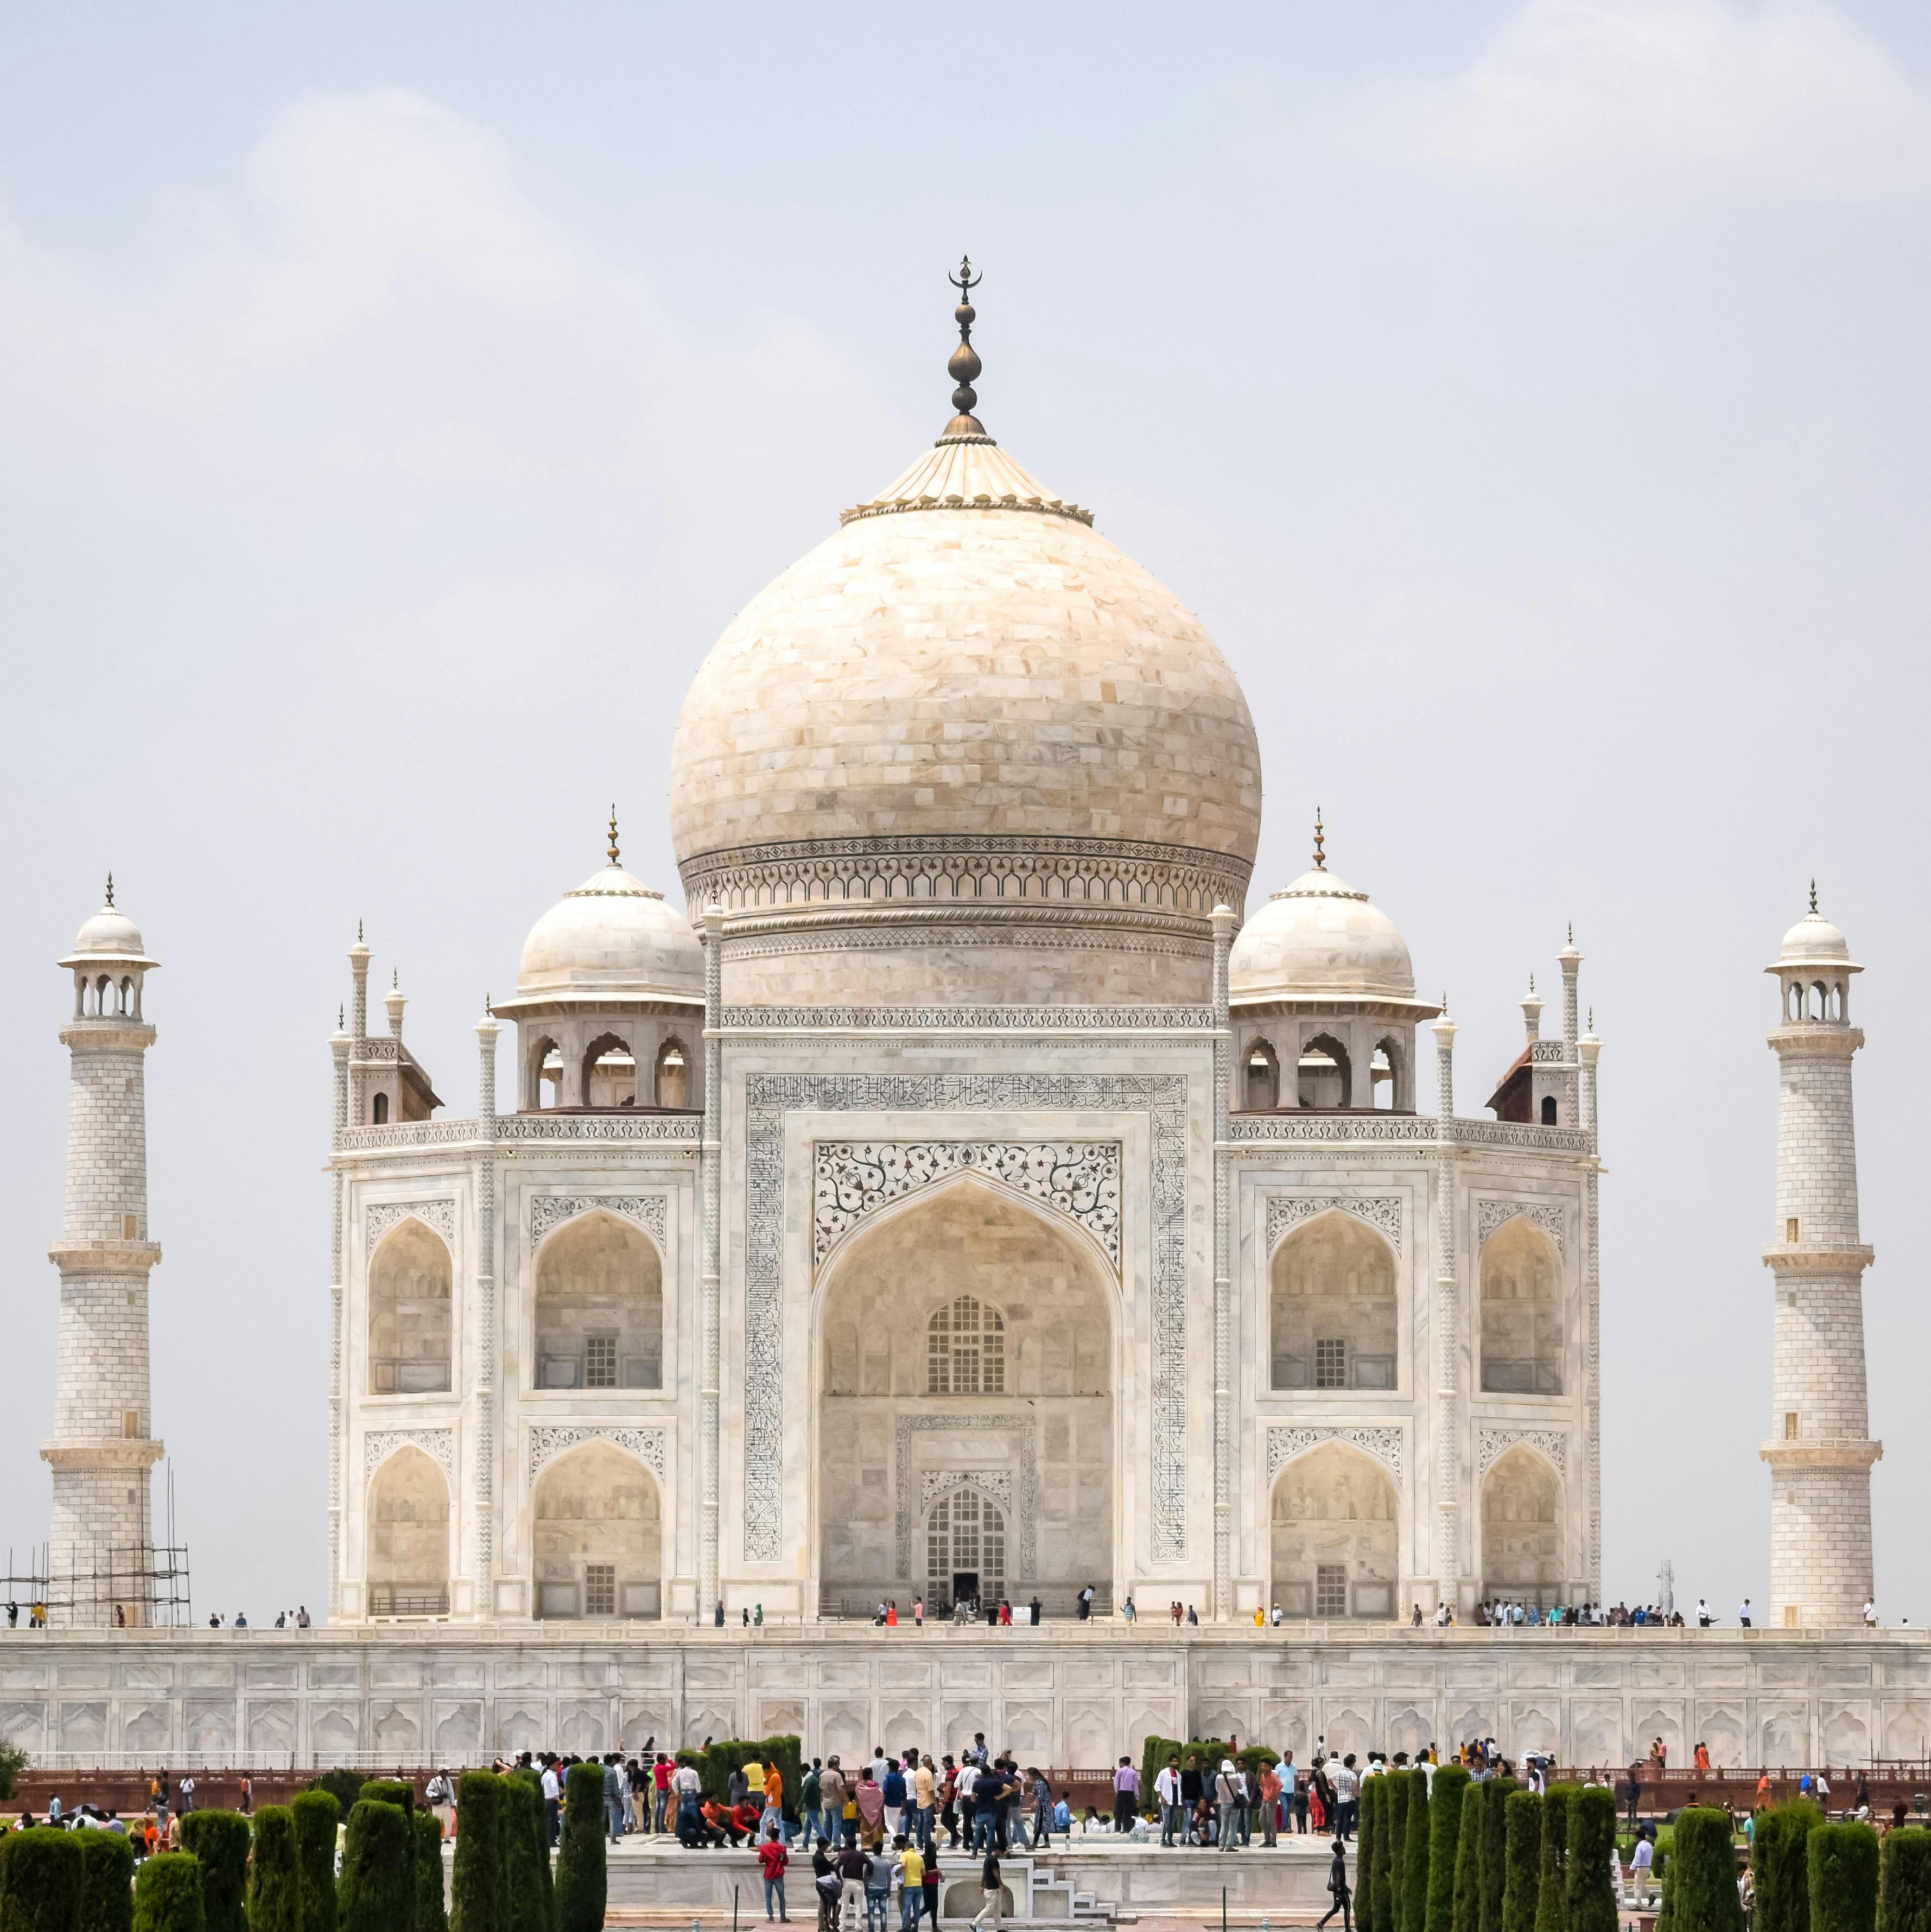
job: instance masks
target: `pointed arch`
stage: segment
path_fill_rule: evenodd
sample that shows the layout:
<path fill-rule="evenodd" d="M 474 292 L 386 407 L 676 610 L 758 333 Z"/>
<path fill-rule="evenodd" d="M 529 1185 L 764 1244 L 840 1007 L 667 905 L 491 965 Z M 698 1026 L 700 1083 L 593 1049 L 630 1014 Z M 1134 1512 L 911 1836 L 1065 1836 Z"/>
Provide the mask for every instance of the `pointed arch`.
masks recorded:
<path fill-rule="evenodd" d="M 378 1241 L 368 1262 L 368 1390 L 380 1395 L 445 1392 L 451 1387 L 453 1265 L 449 1247 L 439 1234 L 413 1214 L 403 1216 Z"/>
<path fill-rule="evenodd" d="M 643 1459 L 618 1443 L 600 1436 L 582 1442 L 543 1465 L 538 1474 L 530 1504 L 532 1571 L 536 1593 L 535 1615 L 541 1620 L 655 1618 L 661 1614 L 664 1520 L 661 1492 L 654 1473 Z"/>
<path fill-rule="evenodd" d="M 1321 1030 L 1309 1036 L 1301 1043 L 1297 1068 L 1297 1102 L 1303 1108 L 1326 1111 L 1346 1109 L 1354 1106 L 1354 1069 L 1345 1043 L 1333 1034 Z"/>
<path fill-rule="evenodd" d="M 1288 1460 L 1276 1478 L 1270 1495 L 1270 1534 L 1273 1598 L 1285 1615 L 1300 1617 L 1381 1618 L 1393 1617 L 1399 1570 L 1399 1501 L 1393 1478 L 1384 1465 L 1345 1441 L 1330 1437 Z"/>
<path fill-rule="evenodd" d="M 984 1485 L 963 1480 L 944 1490 L 932 1500 L 925 1514 L 921 1542 L 924 1565 L 923 1586 L 934 1612 L 957 1601 L 995 1602 L 1006 1594 L 1009 1549 L 1008 1512 Z"/>
<path fill-rule="evenodd" d="M 1480 1253 L 1480 1387 L 1486 1393 L 1560 1396 L 1564 1384 L 1565 1325 L 1561 1252 L 1548 1232 L 1523 1214 L 1505 1220 L 1482 1244 Z"/>
<path fill-rule="evenodd" d="M 1257 1037 L 1249 1042 L 1246 1054 L 1241 1106 L 1247 1112 L 1274 1111 L 1279 1105 L 1279 1065 L 1278 1055 L 1270 1041 L 1264 1037 Z"/>
<path fill-rule="evenodd" d="M 673 1034 L 664 1039 L 652 1067 L 654 1104 L 658 1108 L 670 1110 L 688 1110 L 692 1106 L 691 1056 L 683 1040 Z"/>
<path fill-rule="evenodd" d="M 580 1088 L 585 1106 L 595 1109 L 634 1107 L 637 1100 L 637 1067 L 631 1041 L 622 1033 L 606 1030 L 592 1040 L 584 1050 L 580 1064 Z"/>
<path fill-rule="evenodd" d="M 658 1388 L 662 1387 L 664 1318 L 662 1258 L 643 1227 L 601 1206 L 567 1219 L 542 1240 L 534 1257 L 532 1385 L 538 1389 Z"/>
<path fill-rule="evenodd" d="M 1483 1480 L 1481 1496 L 1483 1594 L 1546 1604 L 1555 1600 L 1564 1582 L 1560 1525 L 1562 1480 L 1552 1461 L 1528 1442 L 1517 1442 L 1498 1458 Z"/>
<path fill-rule="evenodd" d="M 1270 1260 L 1269 1385 L 1276 1389 L 1393 1389 L 1398 1384 L 1399 1319 L 1396 1257 L 1384 1235 L 1367 1222 L 1336 1206 L 1306 1220 L 1285 1235 Z"/>
<path fill-rule="evenodd" d="M 448 1612 L 451 1511 L 448 1484 L 440 1467 L 420 1446 L 400 1444 L 379 1464 L 368 1484 L 366 1510 L 367 1544 L 366 1570 L 369 1615 L 377 1617 L 440 1616 Z"/>

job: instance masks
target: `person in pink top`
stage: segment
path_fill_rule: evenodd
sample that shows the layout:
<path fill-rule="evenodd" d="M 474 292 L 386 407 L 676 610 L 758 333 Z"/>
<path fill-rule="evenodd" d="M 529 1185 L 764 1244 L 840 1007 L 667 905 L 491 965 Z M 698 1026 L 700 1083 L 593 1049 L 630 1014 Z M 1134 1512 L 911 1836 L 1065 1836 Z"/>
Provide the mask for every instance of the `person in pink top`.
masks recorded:
<path fill-rule="evenodd" d="M 1261 1773 L 1261 1816 L 1264 1846 L 1276 1846 L 1278 1813 L 1282 1789 L 1282 1782 L 1277 1763 L 1270 1762 L 1264 1765 Z"/>

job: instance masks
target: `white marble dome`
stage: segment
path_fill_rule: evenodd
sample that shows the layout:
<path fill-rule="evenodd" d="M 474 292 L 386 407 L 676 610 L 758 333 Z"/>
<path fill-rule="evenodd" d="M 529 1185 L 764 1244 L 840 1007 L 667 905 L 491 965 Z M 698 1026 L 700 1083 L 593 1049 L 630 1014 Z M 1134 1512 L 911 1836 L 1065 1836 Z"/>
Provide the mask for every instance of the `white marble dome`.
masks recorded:
<path fill-rule="evenodd" d="M 1813 909 L 1785 934 L 1778 963 L 1782 965 L 1834 966 L 1859 970 L 1851 962 L 1847 940 L 1840 928 Z"/>
<path fill-rule="evenodd" d="M 1414 1001 L 1414 972 L 1406 943 L 1393 922 L 1337 875 L 1316 867 L 1273 896 L 1240 929 L 1228 959 L 1230 997 L 1238 1001 L 1311 998 Z"/>
<path fill-rule="evenodd" d="M 828 998 L 877 969 L 882 998 L 953 994 L 993 1000 L 1204 997 L 1212 904 L 1243 902 L 1258 834 L 1261 774 L 1255 730 L 1238 681 L 1197 618 L 1167 589 L 985 438 L 949 436 L 746 605 L 711 651 L 685 698 L 674 746 L 670 801 L 674 845 L 692 909 L 715 898 L 733 915 L 724 958 L 728 997 Z M 748 958 L 816 950 L 826 955 L 817 969 L 741 970 Z M 1078 956 L 1102 930 L 1101 949 L 1169 964 L 1138 969 Z M 1024 967 L 972 956 L 989 945 L 1027 950 Z M 905 963 L 857 955 L 919 955 L 907 979 Z"/>
<path fill-rule="evenodd" d="M 73 952 L 76 956 L 125 960 L 139 958 L 145 955 L 142 935 L 133 921 L 110 902 L 82 924 L 74 941 Z"/>
<path fill-rule="evenodd" d="M 658 893 L 613 860 L 559 902 L 533 926 L 523 947 L 517 987 L 519 998 L 628 1000 L 703 998 L 704 973 L 701 944 L 687 920 Z"/>

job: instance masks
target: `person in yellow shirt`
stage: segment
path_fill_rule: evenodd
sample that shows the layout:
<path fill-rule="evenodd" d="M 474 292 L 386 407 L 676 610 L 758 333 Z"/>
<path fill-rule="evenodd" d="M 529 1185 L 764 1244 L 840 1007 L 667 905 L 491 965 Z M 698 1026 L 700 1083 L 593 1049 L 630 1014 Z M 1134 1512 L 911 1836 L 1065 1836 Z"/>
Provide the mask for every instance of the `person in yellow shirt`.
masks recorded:
<path fill-rule="evenodd" d="M 902 1834 L 895 1840 L 895 1862 L 901 1874 L 901 1932 L 910 1932 L 922 1915 L 925 1901 L 925 1860 L 917 1842 L 909 1843 Z"/>

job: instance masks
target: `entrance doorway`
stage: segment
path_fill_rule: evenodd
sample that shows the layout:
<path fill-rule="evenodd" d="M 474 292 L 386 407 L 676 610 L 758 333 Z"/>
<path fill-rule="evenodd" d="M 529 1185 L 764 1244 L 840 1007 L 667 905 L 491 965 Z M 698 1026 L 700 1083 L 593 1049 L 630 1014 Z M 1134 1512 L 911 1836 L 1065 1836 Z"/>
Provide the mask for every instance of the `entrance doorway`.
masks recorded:
<path fill-rule="evenodd" d="M 979 1599 L 979 1576 L 976 1572 L 959 1571 L 953 1573 L 952 1581 L 952 1601 L 955 1604 L 975 1604 Z"/>

